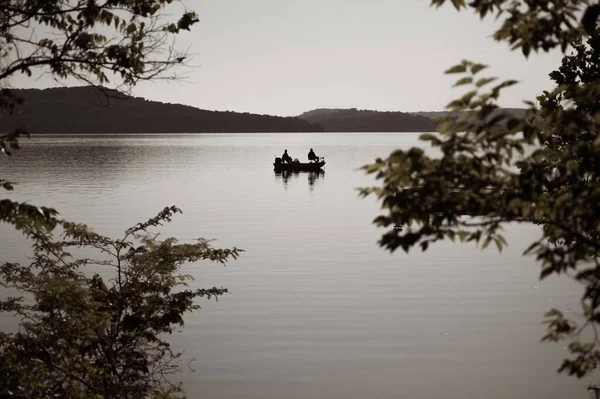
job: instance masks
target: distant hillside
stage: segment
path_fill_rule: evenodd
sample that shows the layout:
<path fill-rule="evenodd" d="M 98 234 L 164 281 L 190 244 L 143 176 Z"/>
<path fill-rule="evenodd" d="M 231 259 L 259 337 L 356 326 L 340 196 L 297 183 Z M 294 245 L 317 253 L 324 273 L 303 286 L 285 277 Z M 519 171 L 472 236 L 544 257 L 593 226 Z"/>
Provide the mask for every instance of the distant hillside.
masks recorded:
<path fill-rule="evenodd" d="M 342 108 L 337 109 L 331 108 L 326 109 L 320 108 L 322 109 L 316 109 L 309 111 L 305 112 L 297 117 L 307 120 L 305 119 L 312 119 L 323 118 L 327 116 L 330 116 L 341 111 L 347 111 L 347 109 L 340 109 Z"/>
<path fill-rule="evenodd" d="M 358 110 L 354 108 L 352 109 L 318 109 L 303 113 L 297 117 L 308 122 L 321 125 L 326 132 L 429 132 L 434 131 L 435 125 L 431 119 L 424 116 L 400 112 L 387 112 L 367 110 Z"/>
<path fill-rule="evenodd" d="M 465 113 L 463 112 L 431 111 L 413 112 L 406 113 L 402 112 L 387 112 L 367 110 L 347 109 L 330 109 L 317 109 L 306 112 L 297 117 L 311 123 L 321 125 L 325 132 L 429 132 L 436 131 L 436 124 L 433 119 L 446 115 L 457 115 Z M 506 108 L 505 110 L 518 117 L 522 117 L 526 111 L 525 109 L 513 108 Z"/>
<path fill-rule="evenodd" d="M 322 127 L 301 119 L 292 117 L 282 117 L 244 113 L 201 110 L 190 106 L 149 101 L 142 98 L 132 97 L 113 91 L 108 99 L 100 90 L 91 86 L 83 87 L 55 88 L 41 90 L 35 89 L 27 89 L 11 90 L 14 94 L 25 99 L 25 103 L 21 106 L 19 115 L 9 116 L 0 112 L 0 132 L 5 133 L 24 125 L 33 133 L 195 133 L 210 132 L 214 133 L 227 132 L 312 132 L 323 131 Z"/>
<path fill-rule="evenodd" d="M 43 89 L 23 89 L 11 90 L 14 94 L 25 99 L 25 103 L 19 108 L 19 115 L 8 116 L 0 109 L 0 133 L 6 133 L 24 125 L 32 133 L 157 133 L 283 132 L 428 132 L 435 131 L 434 119 L 448 112 L 414 112 L 408 113 L 350 109 L 317 109 L 303 113 L 297 117 L 284 117 L 233 112 L 212 111 L 204 110 L 185 105 L 163 103 L 130 96 L 114 91 L 109 91 L 109 98 L 98 89 L 91 86 Z M 524 114 L 525 109 L 507 109 L 519 117 Z"/>
<path fill-rule="evenodd" d="M 458 115 L 463 114 L 469 111 L 458 112 L 438 111 L 421 111 L 419 112 L 411 112 L 410 114 L 414 115 L 418 115 L 433 119 L 447 115 Z M 505 108 L 502 110 L 510 112 L 513 115 L 517 117 L 522 117 L 526 114 L 526 109 L 514 108 Z"/>

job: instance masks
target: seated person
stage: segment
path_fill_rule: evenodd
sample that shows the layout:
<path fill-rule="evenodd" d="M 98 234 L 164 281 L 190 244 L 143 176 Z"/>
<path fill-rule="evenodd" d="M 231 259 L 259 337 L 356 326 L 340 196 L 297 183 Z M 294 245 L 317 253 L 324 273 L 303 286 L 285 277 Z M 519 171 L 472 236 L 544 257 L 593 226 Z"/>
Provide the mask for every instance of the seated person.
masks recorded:
<path fill-rule="evenodd" d="M 311 147 L 309 154 L 308 152 L 308 157 L 309 161 L 313 161 L 313 160 L 318 163 L 319 159 L 314 152 L 312 148 Z"/>
<path fill-rule="evenodd" d="M 282 156 L 282 162 L 284 163 L 288 163 L 292 161 L 292 160 L 291 156 L 287 153 L 287 149 L 286 148 Z"/>

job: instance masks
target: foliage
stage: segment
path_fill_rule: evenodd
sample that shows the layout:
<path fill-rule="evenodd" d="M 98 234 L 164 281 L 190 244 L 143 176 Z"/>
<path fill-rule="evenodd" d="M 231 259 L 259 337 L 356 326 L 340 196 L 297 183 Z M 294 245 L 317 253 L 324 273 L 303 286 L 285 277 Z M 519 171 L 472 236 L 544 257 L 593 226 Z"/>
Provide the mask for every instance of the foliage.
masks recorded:
<path fill-rule="evenodd" d="M 225 264 L 228 258 L 238 258 L 241 249 L 212 249 L 207 240 L 201 239 L 193 244 L 180 244 L 173 237 L 160 241 L 156 235 L 148 235 L 147 228 L 171 221 L 172 215 L 182 212 L 174 206 L 165 209 L 156 216 L 127 230 L 122 239 L 112 239 L 93 232 L 84 225 L 62 222 L 63 231 L 61 240 L 54 240 L 51 234 L 38 231 L 32 224 L 25 226 L 34 239 L 34 254 L 31 265 L 5 263 L 0 266 L 0 284 L 29 295 L 34 301 L 22 297 L 0 300 L 0 311 L 14 313 L 21 317 L 19 333 L 0 333 L 0 396 L 17 398 L 32 397 L 120 398 L 173 397 L 182 390 L 167 378 L 178 371 L 177 360 L 182 353 L 174 353 L 163 337 L 172 333 L 176 325 L 183 325 L 183 314 L 200 308 L 194 302 L 194 298 L 219 296 L 229 291 L 223 288 L 193 289 L 185 288 L 192 276 L 177 274 L 184 263 L 208 260 Z M 114 269 L 115 277 L 106 284 L 98 274 L 89 277 L 88 266 Z M 81 248 L 97 251 L 101 259 L 75 259 L 66 251 Z"/>
<path fill-rule="evenodd" d="M 100 2 L 96 0 L 79 0 L 75 3 L 56 0 L 18 0 L 4 3 L 0 7 L 0 37 L 3 43 L 2 49 L 3 67 L 0 73 L 0 82 L 16 73 L 23 73 L 31 76 L 33 67 L 47 67 L 50 73 L 59 78 L 75 77 L 101 84 L 109 82 L 108 74 L 116 75 L 123 79 L 123 83 L 130 86 L 141 80 L 158 78 L 171 67 L 182 63 L 185 54 L 176 52 L 167 46 L 167 37 L 188 29 L 199 20 L 193 11 L 185 11 L 176 23 L 161 23 L 165 18 L 159 13 L 174 0 L 146 0 L 142 1 L 112 0 Z M 36 37 L 32 28 L 43 28 L 44 37 Z"/>
<path fill-rule="evenodd" d="M 564 361 L 559 370 L 580 377 L 592 372 L 600 358 L 597 335 L 592 342 L 580 342 L 580 333 L 590 325 L 595 332 L 600 320 L 600 135 L 600 50 L 597 44 L 598 31 L 590 31 L 590 10 L 584 14 L 585 31 L 590 33 L 585 41 L 573 24 L 562 24 L 567 19 L 574 19 L 577 7 L 588 3 L 583 1 L 474 1 L 468 4 L 484 17 L 487 11 L 497 10 L 510 14 L 494 37 L 522 47 L 526 56 L 526 47 L 547 49 L 567 43 L 573 47 L 573 54 L 565 55 L 559 68 L 550 75 L 557 87 L 538 96 L 539 107 L 529 101 L 526 115 L 520 118 L 501 110 L 497 103 L 501 90 L 518 83 L 512 80 L 492 85 L 496 78 L 479 76 L 487 66 L 465 60 L 445 72 L 460 75 L 456 86 L 471 85 L 471 90 L 448 105 L 448 111 L 472 111 L 460 115 L 438 119 L 439 134 L 425 134 L 420 137 L 442 153 L 439 157 L 430 157 L 420 148 L 394 151 L 390 156 L 362 168 L 382 182 L 382 186 L 359 189 L 362 196 L 376 194 L 386 213 L 374 219 L 377 225 L 387 227 L 396 221 L 405 227 L 401 230 L 388 230 L 378 243 L 391 252 L 400 247 L 406 252 L 418 245 L 423 251 L 437 241 L 447 239 L 478 243 L 484 248 L 493 242 L 500 251 L 507 244 L 501 233 L 504 223 L 531 223 L 543 226 L 541 237 L 527 249 L 526 254 L 534 254 L 541 265 L 541 279 L 550 275 L 571 274 L 585 287 L 582 299 L 584 324 L 578 325 L 555 308 L 547 313 L 548 333 L 542 340 L 556 341 L 570 339 L 571 358 Z M 452 1 L 457 7 L 466 6 L 464 1 Z M 434 0 L 433 4 L 441 5 L 444 0 Z M 519 11 L 525 2 L 528 10 Z"/>
<path fill-rule="evenodd" d="M 61 0 L 13 0 L 0 2 L 0 113 L 13 114 L 22 102 L 8 87 L 10 78 L 17 74 L 32 76 L 32 70 L 37 69 L 57 79 L 75 78 L 93 85 L 102 85 L 111 82 L 120 82 L 119 87 L 126 89 L 143 80 L 176 79 L 176 75 L 170 76 L 165 74 L 185 61 L 187 53 L 176 51 L 170 38 L 198 22 L 197 14 L 184 8 L 177 20 L 170 22 L 164 12 L 170 5 L 180 4 L 178 0 L 108 0 L 104 1 L 92 0 L 65 1 Z M 11 221 L 16 215 L 35 214 L 36 208 L 6 200 L 0 204 L 0 221 Z M 23 136 L 29 137 L 28 131 L 22 127 L 0 137 L 0 148 L 4 154 L 10 155 L 12 150 L 19 148 L 18 139 Z M 43 208 L 42 213 L 51 229 L 56 220 L 57 211 Z M 10 189 L 10 183 L 2 179 L 4 189 Z"/>
<path fill-rule="evenodd" d="M 502 25 L 493 35 L 494 39 L 498 41 L 506 41 L 511 45 L 511 49 L 521 49 L 522 53 L 527 57 L 533 49 L 536 53 L 540 50 L 547 51 L 558 46 L 565 52 L 568 46 L 580 37 L 580 26 L 576 15 L 585 9 L 587 16 L 584 27 L 589 32 L 594 31 L 594 25 L 598 12 L 598 5 L 590 6 L 590 0 L 474 0 L 469 3 L 464 0 L 450 0 L 456 9 L 471 8 L 483 19 L 495 13 L 497 19 L 505 15 Z M 447 0 L 432 0 L 432 6 L 441 7 Z"/>
<path fill-rule="evenodd" d="M 0 265 L 0 285 L 25 296 L 6 298 L 0 302 L 0 311 L 20 316 L 19 331 L 15 333 L 0 332 L 0 397 L 36 397 L 118 398 L 175 397 L 182 389 L 167 378 L 178 370 L 177 361 L 182 353 L 174 353 L 165 339 L 177 325 L 183 325 L 183 314 L 199 308 L 193 301 L 200 297 L 215 298 L 227 292 L 225 288 L 195 289 L 186 288 L 190 276 L 177 274 L 184 263 L 207 259 L 223 263 L 239 255 L 240 249 L 213 249 L 207 240 L 200 239 L 195 244 L 180 244 L 174 239 L 158 240 L 158 236 L 148 235 L 145 229 L 170 221 L 173 215 L 181 211 L 175 207 L 165 208 L 159 215 L 126 231 L 122 239 L 113 239 L 96 234 L 85 226 L 61 220 L 56 209 L 0 199 L 0 221 L 11 224 L 33 240 L 33 259 L 30 265 L 7 263 Z M 58 80 L 73 78 L 100 88 L 109 83 L 125 92 L 142 80 L 177 79 L 177 75 L 167 75 L 173 68 L 184 64 L 188 54 L 176 51 L 170 38 L 198 22 L 196 14 L 183 7 L 174 20 L 164 12 L 181 1 L 174 0 L 74 0 L 15 0 L 0 2 L 0 114 L 4 116 L 16 113 L 23 102 L 9 87 L 11 78 L 18 74 L 31 75 L 37 70 Z M 30 134 L 24 126 L 0 137 L 0 150 L 9 157 L 19 146 L 19 138 Z M 114 268 L 115 277 L 106 285 L 98 273 L 90 278 L 87 266 Z M 66 251 L 82 249 L 99 251 L 101 259 L 77 259 Z M 13 191 L 13 183 L 0 177 L 0 187 Z M 57 241 L 51 233 L 56 227 L 62 230 L 62 237 Z M 104 91 L 107 100 L 118 91 Z"/>

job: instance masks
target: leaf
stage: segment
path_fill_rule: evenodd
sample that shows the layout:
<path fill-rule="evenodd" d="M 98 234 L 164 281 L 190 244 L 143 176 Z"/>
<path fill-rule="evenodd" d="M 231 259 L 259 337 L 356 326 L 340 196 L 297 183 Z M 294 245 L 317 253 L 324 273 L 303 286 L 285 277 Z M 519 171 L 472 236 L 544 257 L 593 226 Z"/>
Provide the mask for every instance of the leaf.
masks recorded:
<path fill-rule="evenodd" d="M 455 8 L 460 11 L 461 8 L 464 7 L 465 7 L 465 1 L 463 0 L 452 0 L 452 2 Z"/>
<path fill-rule="evenodd" d="M 468 232 L 464 231 L 458 231 L 457 233 L 461 242 L 464 242 L 465 240 L 469 234 Z"/>
<path fill-rule="evenodd" d="M 581 304 L 584 314 L 584 316 L 587 317 L 591 316 L 593 312 L 593 310 L 582 298 L 581 303 Z"/>
<path fill-rule="evenodd" d="M 466 65 L 457 65 L 455 66 L 454 66 L 444 72 L 445 74 L 449 74 L 462 73 L 466 72 L 467 68 Z"/>
<path fill-rule="evenodd" d="M 563 316 L 562 312 L 554 308 L 544 314 L 544 317 L 549 318 L 553 317 L 557 317 L 562 318 Z"/>
<path fill-rule="evenodd" d="M 482 64 L 475 64 L 471 66 L 471 73 L 474 75 L 481 71 L 482 70 L 487 68 L 489 66 Z"/>
<path fill-rule="evenodd" d="M 443 133 L 451 131 L 455 123 L 454 121 L 442 121 L 444 122 L 439 122 L 436 126 L 437 131 Z M 451 105 L 449 104 L 447 107 L 448 107 Z"/>
<path fill-rule="evenodd" d="M 489 78 L 485 78 L 479 79 L 476 83 L 476 87 L 480 88 L 487 84 L 496 80 L 498 79 L 495 77 L 487 77 Z"/>
<path fill-rule="evenodd" d="M 519 81 L 515 80 L 507 80 L 498 85 L 494 87 L 494 90 L 498 90 L 512 86 L 519 83 Z"/>
<path fill-rule="evenodd" d="M 466 94 L 461 97 L 460 101 L 465 102 L 463 103 L 468 104 L 472 99 L 476 94 L 477 96 L 477 91 L 473 90 L 466 93 Z"/>
<path fill-rule="evenodd" d="M 497 238 L 494 240 L 499 252 L 502 252 L 503 246 L 503 245 L 502 241 L 498 238 Z"/>
<path fill-rule="evenodd" d="M 441 144 L 441 140 L 435 135 L 430 133 L 426 133 L 419 136 L 419 140 L 424 141 L 430 141 L 433 145 L 437 145 Z"/>
<path fill-rule="evenodd" d="M 469 84 L 473 82 L 473 78 L 471 77 L 466 77 L 459 79 L 454 85 L 453 87 L 461 86 L 462 85 Z"/>
<path fill-rule="evenodd" d="M 531 50 L 531 45 L 528 43 L 523 43 L 522 48 L 522 52 L 525 57 L 528 58 L 529 55 Z"/>
<path fill-rule="evenodd" d="M 488 235 L 483 242 L 481 246 L 481 248 L 482 250 L 486 248 L 488 248 L 487 247 L 491 241 L 493 237 Z"/>

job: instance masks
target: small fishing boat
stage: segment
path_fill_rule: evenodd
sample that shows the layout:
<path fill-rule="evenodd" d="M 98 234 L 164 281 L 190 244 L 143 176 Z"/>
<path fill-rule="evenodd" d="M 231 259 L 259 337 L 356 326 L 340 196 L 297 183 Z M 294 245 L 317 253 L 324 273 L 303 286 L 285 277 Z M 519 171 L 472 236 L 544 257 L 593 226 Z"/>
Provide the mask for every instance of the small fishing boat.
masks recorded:
<path fill-rule="evenodd" d="M 326 162 L 322 156 L 319 160 L 315 162 L 301 163 L 298 159 L 294 159 L 291 163 L 283 163 L 281 157 L 276 157 L 274 163 L 273 163 L 275 171 L 318 171 L 322 169 Z"/>

